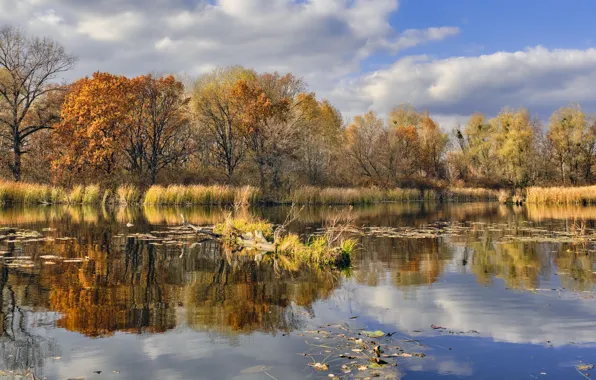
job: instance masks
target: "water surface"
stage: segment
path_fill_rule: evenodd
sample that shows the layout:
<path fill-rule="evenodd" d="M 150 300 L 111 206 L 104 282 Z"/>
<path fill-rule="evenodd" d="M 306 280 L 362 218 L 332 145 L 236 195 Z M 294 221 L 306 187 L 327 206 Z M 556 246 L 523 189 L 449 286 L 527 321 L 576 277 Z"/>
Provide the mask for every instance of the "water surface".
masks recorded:
<path fill-rule="evenodd" d="M 120 209 L 49 207 L 7 209 L 0 211 L 1 236 L 15 231 L 18 236 L 0 241 L 1 256 L 0 265 L 0 371 L 13 378 L 62 379 L 261 379 L 346 378 L 365 378 L 375 375 L 375 369 L 360 371 L 349 366 L 351 360 L 337 356 L 347 341 L 315 332 L 341 325 L 340 333 L 365 339 L 361 332 L 380 330 L 391 335 L 379 339 L 385 347 L 399 347 L 406 353 L 426 356 L 392 357 L 379 373 L 382 378 L 430 379 L 468 378 L 483 379 L 582 378 L 575 366 L 596 362 L 595 248 L 592 237 L 596 223 L 596 208 L 568 208 L 508 207 L 495 204 L 444 205 L 415 203 L 383 205 L 352 209 L 358 228 L 384 227 L 380 232 L 359 236 L 359 247 L 349 271 L 306 270 L 287 274 L 267 262 L 256 263 L 248 257 L 229 255 L 213 240 L 195 244 L 187 237 L 152 240 L 145 234 L 167 236 L 181 222 L 180 213 L 196 225 L 210 225 L 222 220 L 230 210 L 211 208 L 175 209 L 170 208 Z M 345 208 L 322 207 L 303 210 L 289 228 L 305 237 L 313 233 Z M 252 212 L 280 224 L 285 220 L 289 208 L 255 208 Z M 423 232 L 438 226 L 458 227 L 458 232 L 404 236 L 391 227 Z M 308 365 L 314 361 L 329 362 L 329 371 L 317 371 Z"/>

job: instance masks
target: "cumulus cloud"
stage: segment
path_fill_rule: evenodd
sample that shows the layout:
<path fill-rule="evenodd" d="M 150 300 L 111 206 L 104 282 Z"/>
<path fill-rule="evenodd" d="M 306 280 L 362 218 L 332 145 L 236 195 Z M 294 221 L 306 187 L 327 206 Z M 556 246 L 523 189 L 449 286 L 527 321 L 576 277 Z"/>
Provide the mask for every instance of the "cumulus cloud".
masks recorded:
<path fill-rule="evenodd" d="M 380 52 L 395 53 L 403 49 L 427 42 L 440 40 L 460 32 L 456 27 L 435 27 L 423 30 L 397 30 L 389 24 L 390 15 L 398 9 L 398 0 L 312 0 L 308 1 L 286 0 L 214 0 L 152 0 L 146 1 L 76 0 L 0 0 L 0 24 L 16 24 L 24 27 L 31 33 L 47 35 L 57 39 L 80 57 L 80 62 L 70 79 L 99 70 L 134 75 L 146 72 L 183 72 L 196 75 L 215 66 L 241 64 L 262 71 L 290 71 L 305 78 L 313 90 L 326 96 L 347 76 L 359 75 L 361 61 Z"/>
<path fill-rule="evenodd" d="M 55 38 L 80 57 L 78 66 L 67 79 L 88 75 L 98 70 L 130 75 L 152 72 L 171 72 L 198 75 L 217 66 L 240 64 L 262 71 L 290 71 L 306 80 L 318 95 L 331 99 L 348 117 L 372 108 L 385 115 L 395 104 L 407 102 L 429 110 L 447 123 L 453 123 L 472 112 L 479 111 L 494 114 L 504 105 L 530 107 L 533 112 L 546 113 L 571 101 L 579 101 L 589 108 L 596 108 L 596 93 L 589 85 L 596 76 L 596 50 L 549 50 L 539 46 L 516 52 L 499 52 L 489 55 L 436 59 L 431 56 L 406 56 L 408 48 L 445 39 L 461 32 L 457 27 L 439 25 L 424 29 L 401 29 L 390 24 L 390 16 L 399 10 L 399 0 L 126 0 L 0 0 L 0 24 L 20 25 L 32 33 Z M 374 72 L 363 72 L 362 62 L 373 62 L 381 54 L 395 59 L 393 63 Z"/>
<path fill-rule="evenodd" d="M 351 82 L 341 96 L 350 97 L 357 92 L 363 108 L 369 107 L 387 112 L 394 104 L 409 103 L 446 117 L 451 114 L 453 123 L 457 118 L 453 115 L 468 115 L 476 111 L 494 114 L 503 106 L 526 107 L 542 116 L 546 116 L 555 109 L 571 102 L 579 102 L 588 108 L 596 109 L 596 92 L 591 84 L 596 78 L 596 49 L 578 50 L 550 50 L 539 46 L 516 52 L 502 52 L 474 57 L 456 57 L 444 59 L 434 59 L 428 56 L 415 56 L 402 58 L 389 67 L 368 74 Z"/>

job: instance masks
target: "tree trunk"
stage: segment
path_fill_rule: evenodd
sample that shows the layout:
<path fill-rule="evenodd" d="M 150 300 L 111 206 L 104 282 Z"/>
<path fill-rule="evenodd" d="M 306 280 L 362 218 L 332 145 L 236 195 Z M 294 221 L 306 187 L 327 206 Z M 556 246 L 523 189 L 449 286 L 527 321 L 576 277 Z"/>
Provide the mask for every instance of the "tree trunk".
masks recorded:
<path fill-rule="evenodd" d="M 14 153 L 13 160 L 11 167 L 14 179 L 17 183 L 21 181 L 21 157 L 22 155 L 20 143 L 19 139 L 15 137 L 14 141 L 13 152 Z"/>

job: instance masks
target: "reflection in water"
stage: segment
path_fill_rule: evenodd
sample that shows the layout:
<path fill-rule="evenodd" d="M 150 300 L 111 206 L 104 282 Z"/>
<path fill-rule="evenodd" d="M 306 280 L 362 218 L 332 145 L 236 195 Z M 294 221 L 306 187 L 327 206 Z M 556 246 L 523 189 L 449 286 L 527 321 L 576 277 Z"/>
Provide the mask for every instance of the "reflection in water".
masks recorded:
<path fill-rule="evenodd" d="M 256 262 L 245 256 L 229 256 L 214 241 L 193 245 L 180 237 L 159 243 L 131 233 L 147 233 L 180 224 L 181 212 L 193 224 L 210 225 L 220 221 L 232 210 L 215 208 L 124 208 L 60 207 L 14 208 L 0 211 L 0 224 L 43 232 L 44 240 L 1 242 L 0 279 L 1 370 L 25 371 L 32 368 L 37 375 L 43 375 L 48 359 L 60 356 L 69 341 L 57 340 L 52 332 L 65 331 L 106 342 L 119 338 L 119 333 L 157 337 L 181 330 L 223 339 L 229 347 L 244 347 L 243 337 L 265 336 L 271 339 L 299 333 L 314 323 L 337 323 L 358 312 L 364 328 L 389 328 L 409 334 L 438 323 L 460 330 L 478 329 L 480 337 L 520 343 L 567 345 L 571 342 L 596 343 L 594 320 L 596 307 L 590 297 L 596 283 L 594 243 L 583 241 L 571 243 L 517 241 L 505 238 L 522 226 L 573 232 L 579 225 L 567 217 L 581 214 L 582 231 L 592 232 L 596 210 L 558 211 L 485 204 L 447 205 L 412 203 L 355 208 L 353 212 L 357 226 L 419 226 L 438 221 L 464 222 L 473 227 L 456 234 L 416 239 L 362 236 L 350 276 L 338 272 L 306 270 L 295 273 L 279 273 L 266 262 Z M 289 228 L 303 235 L 311 234 L 345 207 L 306 208 Z M 461 359 L 447 358 L 408 369 L 453 374 Z M 255 208 L 253 213 L 279 223 L 285 221 L 287 207 Z M 467 361 L 462 376 L 473 376 L 475 369 Z M 303 367 L 297 348 L 290 362 Z M 35 265 L 17 265 L 31 260 Z"/>
<path fill-rule="evenodd" d="M 328 297 L 339 284 L 339 275 L 320 271 L 302 271 L 298 274 L 281 276 L 268 264 L 261 265 L 244 257 L 226 257 L 217 243 L 209 242 L 195 246 L 191 251 L 186 246 L 184 256 L 178 243 L 172 246 L 159 246 L 135 238 L 117 237 L 96 243 L 81 243 L 77 240 L 51 244 L 53 253 L 62 258 L 81 258 L 81 262 L 64 262 L 54 259 L 55 264 L 40 264 L 40 267 L 26 273 L 18 270 L 10 271 L 10 277 L 20 282 L 28 280 L 33 289 L 28 290 L 28 301 L 39 307 L 59 312 L 58 326 L 93 337 L 110 335 L 117 331 L 136 333 L 160 333 L 174 328 L 179 324 L 184 324 L 194 329 L 233 334 L 259 331 L 271 333 L 292 331 L 300 326 L 302 316 L 310 311 L 310 307 L 315 300 Z"/>

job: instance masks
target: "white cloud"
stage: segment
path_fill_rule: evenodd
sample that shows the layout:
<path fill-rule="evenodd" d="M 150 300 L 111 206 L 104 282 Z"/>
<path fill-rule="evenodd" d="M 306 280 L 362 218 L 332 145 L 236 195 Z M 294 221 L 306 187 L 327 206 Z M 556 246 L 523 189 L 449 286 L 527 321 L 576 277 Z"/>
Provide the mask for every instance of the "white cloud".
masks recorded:
<path fill-rule="evenodd" d="M 405 49 L 426 43 L 445 39 L 460 33 L 459 28 L 439 25 L 424 29 L 401 29 L 390 24 L 390 15 L 398 10 L 399 0 L 219 0 L 214 2 L 206 0 L 126 0 L 117 2 L 109 0 L 0 0 L 0 24 L 14 24 L 26 27 L 30 32 L 55 38 L 80 57 L 79 63 L 68 79 L 88 75 L 97 70 L 133 75 L 149 72 L 178 72 L 196 75 L 216 66 L 240 64 L 262 71 L 290 71 L 306 80 L 319 96 L 330 98 L 348 117 L 372 109 L 384 115 L 396 104 L 408 102 L 439 116 L 449 124 L 474 111 L 494 114 L 504 105 L 530 107 L 532 112 L 544 114 L 571 101 L 581 101 L 586 109 L 596 109 L 596 92 L 590 84 L 596 79 L 596 50 L 549 50 L 540 46 L 517 52 L 499 52 L 486 55 L 437 59 L 431 56 L 403 56 Z M 384 61 L 395 56 L 393 63 L 372 72 L 363 72 L 362 61 L 373 62 L 378 54 L 384 54 Z"/>
<path fill-rule="evenodd" d="M 389 67 L 368 74 L 349 84 L 350 90 L 344 96 L 348 97 L 358 91 L 363 102 L 360 106 L 386 111 L 396 104 L 407 102 L 443 115 L 467 115 L 476 111 L 494 114 L 503 106 L 528 107 L 535 112 L 545 113 L 574 101 L 582 103 L 592 109 L 596 108 L 596 92 L 591 84 L 596 78 L 596 49 L 580 50 L 550 50 L 540 46 L 517 52 L 502 52 L 474 57 L 456 57 L 444 59 L 436 59 L 426 56 L 407 57 L 399 60 Z"/>

